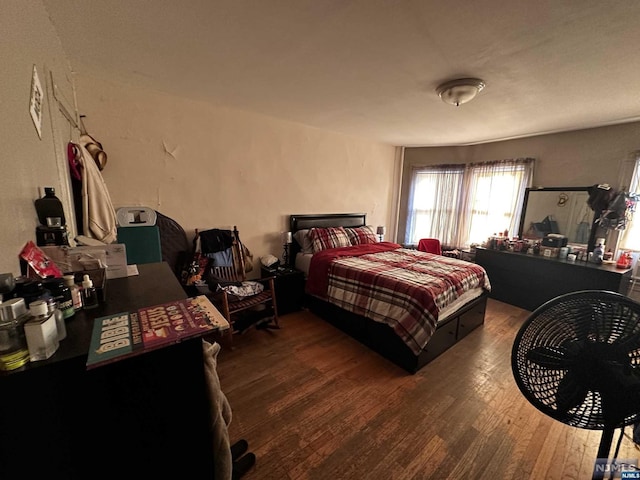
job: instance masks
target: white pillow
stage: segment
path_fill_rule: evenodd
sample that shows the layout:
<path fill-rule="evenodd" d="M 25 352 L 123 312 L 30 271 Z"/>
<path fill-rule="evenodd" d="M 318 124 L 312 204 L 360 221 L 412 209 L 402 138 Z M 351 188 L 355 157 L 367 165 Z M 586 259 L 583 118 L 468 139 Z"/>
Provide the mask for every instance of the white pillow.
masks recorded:
<path fill-rule="evenodd" d="M 293 236 L 296 241 L 301 248 L 301 252 L 306 254 L 313 253 L 313 248 L 311 239 L 309 235 L 310 229 L 303 229 L 297 231 Z"/>

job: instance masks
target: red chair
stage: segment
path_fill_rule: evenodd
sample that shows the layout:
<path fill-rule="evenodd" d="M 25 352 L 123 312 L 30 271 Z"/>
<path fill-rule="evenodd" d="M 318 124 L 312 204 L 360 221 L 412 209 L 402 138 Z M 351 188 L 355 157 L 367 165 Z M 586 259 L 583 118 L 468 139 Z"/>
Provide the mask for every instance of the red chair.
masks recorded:
<path fill-rule="evenodd" d="M 425 239 L 420 239 L 418 245 L 417 250 L 429 253 L 435 254 L 442 255 L 441 245 L 439 239 L 431 238 L 423 238 Z"/>

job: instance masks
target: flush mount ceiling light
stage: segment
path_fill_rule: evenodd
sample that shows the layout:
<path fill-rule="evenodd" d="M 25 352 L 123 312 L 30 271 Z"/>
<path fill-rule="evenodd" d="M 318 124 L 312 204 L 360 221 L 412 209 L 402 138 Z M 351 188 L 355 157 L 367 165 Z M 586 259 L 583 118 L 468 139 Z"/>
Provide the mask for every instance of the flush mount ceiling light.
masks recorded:
<path fill-rule="evenodd" d="M 463 78 L 446 82 L 437 87 L 436 92 L 444 102 L 456 106 L 466 103 L 473 99 L 485 86 L 484 81 L 476 78 Z"/>

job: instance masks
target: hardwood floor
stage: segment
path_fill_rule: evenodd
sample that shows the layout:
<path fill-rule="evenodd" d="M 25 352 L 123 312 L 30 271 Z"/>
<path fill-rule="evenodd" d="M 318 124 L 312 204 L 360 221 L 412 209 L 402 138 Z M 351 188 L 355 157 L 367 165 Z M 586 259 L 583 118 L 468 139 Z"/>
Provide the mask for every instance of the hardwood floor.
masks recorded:
<path fill-rule="evenodd" d="M 276 479 L 590 479 L 602 432 L 567 426 L 542 414 L 526 400 L 514 382 L 510 360 L 512 344 L 519 327 L 529 315 L 527 311 L 490 299 L 485 324 L 414 375 L 407 373 L 307 311 L 281 316 L 279 331 L 251 330 L 233 339 L 233 350 L 223 348 L 219 356 L 218 371 L 222 387 L 232 407 L 233 417 L 229 430 L 232 442 L 244 437 L 257 457 L 256 466 L 241 478 L 248 480 Z M 618 458 L 639 459 L 640 453 L 630 439 L 623 438 Z"/>

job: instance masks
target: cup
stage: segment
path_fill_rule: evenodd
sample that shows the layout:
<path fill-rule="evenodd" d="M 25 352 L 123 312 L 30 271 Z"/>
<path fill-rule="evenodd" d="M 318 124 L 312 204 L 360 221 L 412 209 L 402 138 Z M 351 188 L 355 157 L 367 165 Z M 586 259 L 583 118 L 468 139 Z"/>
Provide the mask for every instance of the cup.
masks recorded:
<path fill-rule="evenodd" d="M 559 253 L 559 258 L 562 259 L 566 259 L 568 255 L 569 251 L 570 250 L 566 247 L 561 247 Z"/>
<path fill-rule="evenodd" d="M 572 262 L 572 263 L 576 261 L 576 254 L 572 253 L 571 254 L 567 254 L 567 258 L 566 256 L 568 262 Z"/>

